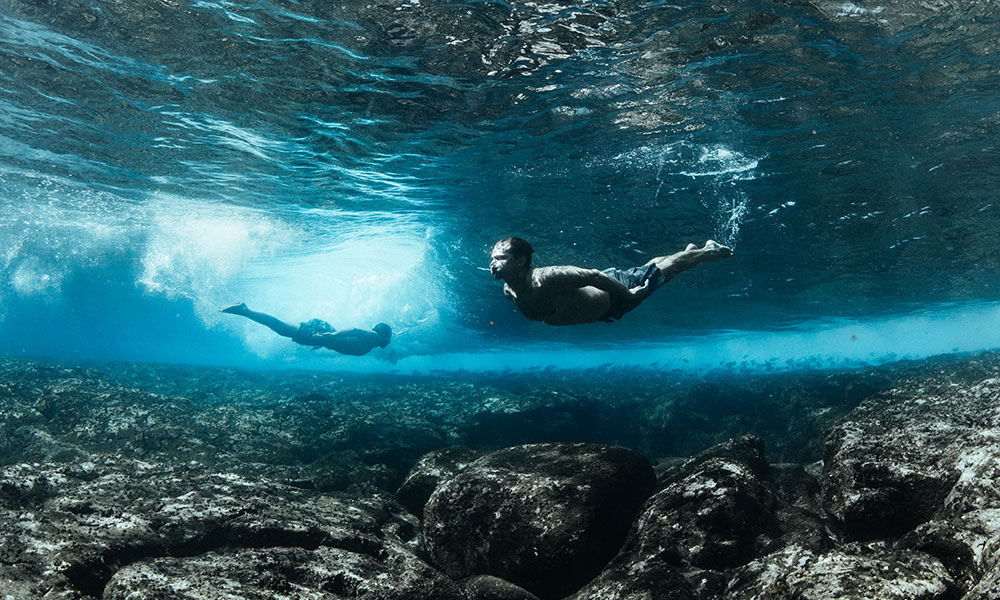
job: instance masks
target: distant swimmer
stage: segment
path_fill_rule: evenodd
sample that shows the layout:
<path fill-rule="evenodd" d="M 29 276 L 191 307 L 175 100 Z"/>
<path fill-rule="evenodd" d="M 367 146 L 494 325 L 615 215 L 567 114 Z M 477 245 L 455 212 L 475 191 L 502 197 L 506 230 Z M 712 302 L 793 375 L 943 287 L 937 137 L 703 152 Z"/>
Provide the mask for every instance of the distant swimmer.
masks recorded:
<path fill-rule="evenodd" d="M 691 243 L 682 251 L 666 256 L 656 257 L 641 266 L 623 270 L 612 268 L 601 270 L 567 266 L 533 267 L 531 263 L 533 248 L 527 241 L 516 236 L 497 241 L 491 252 L 490 270 L 495 279 L 504 280 L 504 292 L 527 318 L 553 325 L 572 325 L 599 321 L 612 322 L 637 307 L 656 289 L 678 274 L 703 262 L 732 256 L 732 249 L 709 239 L 701 249 Z"/>
<path fill-rule="evenodd" d="M 336 331 L 329 323 L 319 319 L 313 319 L 295 326 L 265 313 L 250 310 L 244 302 L 220 309 L 221 312 L 242 316 L 266 326 L 283 337 L 288 337 L 297 343 L 315 348 L 324 347 L 346 355 L 359 356 L 366 354 L 377 347 L 386 347 L 390 342 L 392 333 L 390 326 L 384 323 L 378 323 L 371 330 L 353 329 Z"/>

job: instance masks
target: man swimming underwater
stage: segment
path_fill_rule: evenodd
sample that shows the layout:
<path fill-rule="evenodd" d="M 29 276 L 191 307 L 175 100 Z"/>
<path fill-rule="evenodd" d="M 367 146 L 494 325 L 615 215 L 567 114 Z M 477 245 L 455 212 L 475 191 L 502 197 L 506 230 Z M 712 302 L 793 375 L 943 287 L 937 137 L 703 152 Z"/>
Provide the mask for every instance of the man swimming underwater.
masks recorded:
<path fill-rule="evenodd" d="M 623 270 L 612 268 L 601 270 L 567 266 L 533 267 L 531 261 L 533 249 L 527 241 L 516 236 L 497 241 L 491 252 L 490 270 L 495 279 L 504 280 L 504 292 L 527 318 L 553 325 L 571 325 L 599 321 L 612 322 L 638 306 L 656 289 L 679 273 L 704 262 L 732 256 L 732 249 L 709 239 L 701 249 L 691 243 L 682 251 L 669 255 L 654 258 L 641 266 Z"/>
<path fill-rule="evenodd" d="M 389 344 L 392 332 L 390 326 L 384 323 L 378 323 L 371 330 L 353 329 L 336 331 L 330 324 L 319 319 L 315 319 L 302 323 L 297 327 L 268 314 L 250 310 L 244 302 L 220 309 L 220 312 L 242 316 L 266 326 L 282 336 L 291 338 L 295 342 L 307 346 L 327 348 L 346 355 L 359 356 L 366 354 L 376 347 L 385 347 Z"/>

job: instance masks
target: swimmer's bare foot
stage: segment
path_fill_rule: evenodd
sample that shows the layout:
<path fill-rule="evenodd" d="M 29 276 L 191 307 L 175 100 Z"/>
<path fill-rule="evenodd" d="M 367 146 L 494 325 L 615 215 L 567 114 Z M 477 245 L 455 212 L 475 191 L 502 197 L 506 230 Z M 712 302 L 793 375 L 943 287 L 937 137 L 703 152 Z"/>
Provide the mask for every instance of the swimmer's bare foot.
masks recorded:
<path fill-rule="evenodd" d="M 245 303 L 237 303 L 220 309 L 220 312 L 239 315 L 243 315 L 249 309 Z"/>
<path fill-rule="evenodd" d="M 719 244 L 713 240 L 707 240 L 701 251 L 703 255 L 703 260 L 712 260 L 720 258 L 727 258 L 733 255 L 732 249 L 726 246 Z"/>

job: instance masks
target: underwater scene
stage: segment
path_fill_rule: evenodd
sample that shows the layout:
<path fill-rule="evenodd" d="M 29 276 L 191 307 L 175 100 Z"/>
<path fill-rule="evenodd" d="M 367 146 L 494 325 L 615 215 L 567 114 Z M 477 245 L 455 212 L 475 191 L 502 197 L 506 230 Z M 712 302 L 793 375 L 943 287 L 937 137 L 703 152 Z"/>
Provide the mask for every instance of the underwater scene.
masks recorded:
<path fill-rule="evenodd" d="M 1000 593 L 1000 6 L 985 0 L 750 0 L 741 2 L 420 0 L 0 0 L 0 600 L 564 600 L 996 600 Z"/>

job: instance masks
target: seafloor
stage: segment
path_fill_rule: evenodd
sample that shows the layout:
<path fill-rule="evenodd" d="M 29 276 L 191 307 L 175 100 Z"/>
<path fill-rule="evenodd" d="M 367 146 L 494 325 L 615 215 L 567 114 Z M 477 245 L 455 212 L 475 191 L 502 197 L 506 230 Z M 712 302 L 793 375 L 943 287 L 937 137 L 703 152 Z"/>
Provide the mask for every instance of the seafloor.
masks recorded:
<path fill-rule="evenodd" d="M 75 364 L 0 358 L 0 599 L 325 599 L 572 600 L 747 599 L 1000 599 L 1000 353 L 984 353 L 848 370 L 693 378 L 651 370 L 432 377 L 343 376 L 316 372 L 259 372 L 214 368 L 137 364 Z"/>

